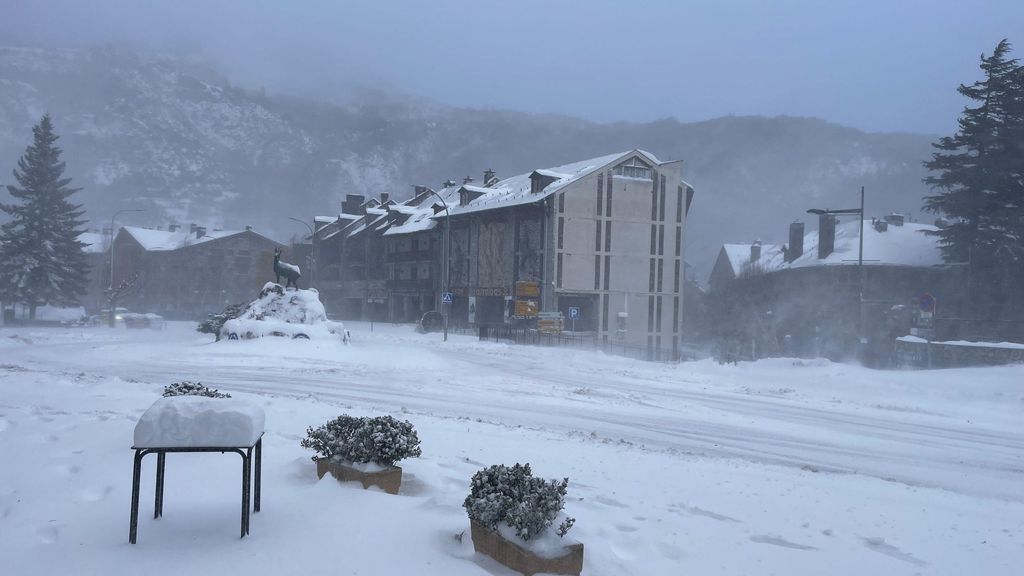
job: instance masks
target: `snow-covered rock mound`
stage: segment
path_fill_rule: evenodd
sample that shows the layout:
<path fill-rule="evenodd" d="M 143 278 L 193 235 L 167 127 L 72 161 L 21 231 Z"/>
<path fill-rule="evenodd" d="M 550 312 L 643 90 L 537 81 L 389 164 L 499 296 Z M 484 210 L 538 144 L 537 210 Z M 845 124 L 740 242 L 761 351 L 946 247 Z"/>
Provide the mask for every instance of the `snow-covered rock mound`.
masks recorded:
<path fill-rule="evenodd" d="M 286 290 L 280 285 L 269 281 L 262 289 L 258 298 L 247 306 L 244 312 L 238 317 L 225 322 L 221 330 L 221 337 L 231 339 L 245 339 L 269 336 L 280 336 L 292 338 L 340 338 L 343 342 L 348 342 L 348 334 L 342 323 L 327 319 L 324 307 L 315 289 L 300 290 L 302 289 Z"/>

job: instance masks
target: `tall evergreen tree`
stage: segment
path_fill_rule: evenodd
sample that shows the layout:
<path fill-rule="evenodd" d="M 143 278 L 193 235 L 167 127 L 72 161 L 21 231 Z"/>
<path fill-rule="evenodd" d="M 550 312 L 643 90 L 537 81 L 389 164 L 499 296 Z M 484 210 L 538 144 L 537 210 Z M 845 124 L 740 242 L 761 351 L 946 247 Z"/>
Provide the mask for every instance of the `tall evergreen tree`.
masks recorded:
<path fill-rule="evenodd" d="M 979 105 L 966 107 L 958 121 L 959 129 L 954 136 L 942 138 L 932 146 L 939 150 L 924 165 L 934 173 L 923 180 L 939 193 L 925 198 L 925 210 L 943 214 L 953 219 L 949 226 L 934 233 L 940 237 L 944 257 L 949 261 L 963 261 L 994 254 L 1006 243 L 1007 201 L 1015 197 L 1020 200 L 1021 182 L 1013 177 L 1012 167 L 1020 153 L 1019 132 L 1022 120 L 1016 107 L 1021 96 L 1019 83 L 1020 69 L 1016 60 L 1008 59 L 1010 44 L 1003 39 L 989 57 L 981 56 L 981 67 L 986 77 L 969 85 L 960 85 L 957 91 Z"/>
<path fill-rule="evenodd" d="M 969 288 L 972 308 L 981 300 L 986 300 L 991 314 L 996 314 L 1008 297 L 1007 290 L 1024 269 L 1024 122 L 1024 72 L 1015 59 L 1009 59 L 1010 43 L 1003 39 L 990 56 L 982 55 L 980 65 L 985 77 L 969 85 L 960 85 L 957 91 L 975 103 L 974 107 L 966 106 L 958 121 L 959 130 L 953 136 L 944 137 L 932 145 L 937 150 L 924 166 L 933 172 L 923 180 L 937 193 L 925 198 L 924 209 L 948 217 L 950 225 L 931 233 L 938 236 L 944 258 L 949 262 L 968 262 L 971 279 Z"/>
<path fill-rule="evenodd" d="M 78 239 L 84 230 L 83 209 L 69 200 L 78 189 L 69 187 L 70 179 L 63 176 L 65 163 L 60 160 L 61 149 L 55 145 L 59 137 L 55 133 L 48 113 L 33 129 L 34 140 L 18 162 L 14 175 L 18 185 L 7 185 L 7 190 L 18 203 L 0 204 L 0 208 L 11 216 L 11 220 L 0 227 L 0 287 L 8 301 L 19 302 L 28 306 L 30 319 L 34 319 L 37 306 L 45 304 L 68 306 L 77 304 L 79 295 L 84 293 L 87 284 L 88 266 L 82 243 Z"/>

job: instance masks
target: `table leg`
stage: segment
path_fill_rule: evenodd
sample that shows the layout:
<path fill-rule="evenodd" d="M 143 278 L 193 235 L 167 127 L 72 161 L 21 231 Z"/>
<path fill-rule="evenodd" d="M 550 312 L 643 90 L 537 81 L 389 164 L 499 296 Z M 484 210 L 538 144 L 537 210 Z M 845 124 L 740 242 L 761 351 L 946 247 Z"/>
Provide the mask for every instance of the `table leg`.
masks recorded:
<path fill-rule="evenodd" d="M 138 516 L 140 489 L 141 461 L 144 454 L 141 450 L 136 450 L 134 458 L 132 490 L 132 495 L 129 542 L 135 545 L 137 536 Z"/>
<path fill-rule="evenodd" d="M 254 490 L 254 511 L 259 513 L 261 502 L 261 472 L 262 450 L 262 438 L 260 438 L 255 447 L 255 467 Z"/>
<path fill-rule="evenodd" d="M 157 453 L 157 464 L 156 481 L 154 505 L 154 519 L 162 517 L 162 508 L 164 492 L 165 466 L 165 459 L 166 453 L 161 451 Z"/>
<path fill-rule="evenodd" d="M 248 530 L 250 489 L 251 463 L 251 458 L 252 448 L 248 448 L 242 454 L 243 465 L 242 472 L 242 511 L 240 537 L 244 538 L 248 534 Z"/>

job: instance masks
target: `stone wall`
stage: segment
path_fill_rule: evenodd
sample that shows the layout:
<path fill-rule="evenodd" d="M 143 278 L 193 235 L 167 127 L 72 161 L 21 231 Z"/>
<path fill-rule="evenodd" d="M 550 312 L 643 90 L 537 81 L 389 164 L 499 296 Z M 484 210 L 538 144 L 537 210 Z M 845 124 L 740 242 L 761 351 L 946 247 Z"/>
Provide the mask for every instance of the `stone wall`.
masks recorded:
<path fill-rule="evenodd" d="M 916 368 L 942 368 L 995 365 L 1018 363 L 1024 363 L 1024 346 L 987 346 L 982 343 L 951 342 L 929 342 L 921 339 L 904 337 L 896 340 L 895 345 L 897 362 L 901 367 Z"/>

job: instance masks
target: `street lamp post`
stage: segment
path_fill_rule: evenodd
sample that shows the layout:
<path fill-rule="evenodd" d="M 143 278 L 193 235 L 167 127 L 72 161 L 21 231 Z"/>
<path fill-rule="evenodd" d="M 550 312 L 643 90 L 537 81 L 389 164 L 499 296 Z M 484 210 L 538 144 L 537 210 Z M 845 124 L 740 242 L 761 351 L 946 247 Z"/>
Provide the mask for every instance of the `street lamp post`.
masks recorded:
<path fill-rule="evenodd" d="M 109 288 L 113 290 L 114 284 L 114 237 L 115 239 L 114 223 L 117 216 L 123 213 L 136 212 L 144 212 L 144 209 L 122 209 L 116 211 L 111 218 L 110 231 L 111 236 L 110 245 L 110 277 Z"/>
<path fill-rule="evenodd" d="M 427 188 L 427 190 L 441 201 L 445 212 L 445 225 L 442 273 L 442 308 L 444 311 L 443 339 L 447 342 L 448 334 L 448 328 L 451 304 L 444 302 L 443 294 L 448 293 L 450 289 L 450 254 L 451 250 L 450 221 L 450 215 L 447 203 L 442 196 L 432 189 Z"/>
<path fill-rule="evenodd" d="M 858 214 L 860 218 L 859 229 L 859 247 L 858 256 L 859 286 L 859 294 L 858 311 L 859 315 L 858 324 L 859 340 L 861 345 L 865 344 L 866 337 L 864 331 L 864 306 L 865 272 L 863 264 L 864 218 L 865 190 L 862 185 L 860 192 L 860 208 L 854 208 L 833 210 L 829 209 L 808 209 L 807 213 L 820 215 L 829 214 Z"/>
<path fill-rule="evenodd" d="M 306 226 L 310 233 L 311 245 L 311 252 L 310 257 L 311 261 L 310 266 L 310 287 L 315 289 L 315 284 L 317 261 L 317 246 L 315 230 L 309 223 L 301 219 L 289 216 L 288 219 L 301 223 Z"/>

